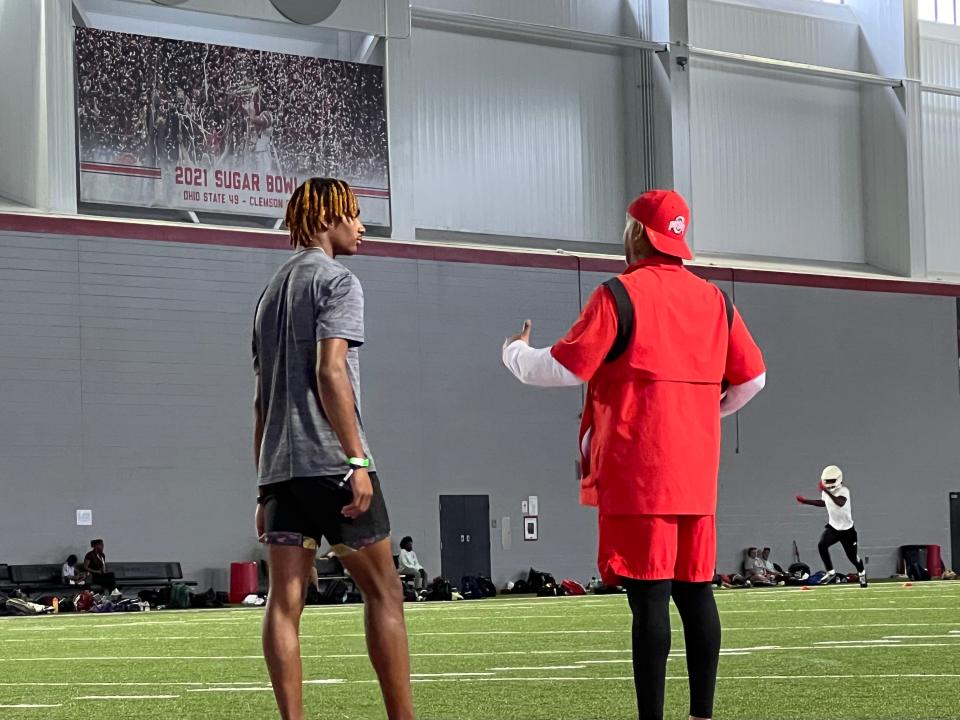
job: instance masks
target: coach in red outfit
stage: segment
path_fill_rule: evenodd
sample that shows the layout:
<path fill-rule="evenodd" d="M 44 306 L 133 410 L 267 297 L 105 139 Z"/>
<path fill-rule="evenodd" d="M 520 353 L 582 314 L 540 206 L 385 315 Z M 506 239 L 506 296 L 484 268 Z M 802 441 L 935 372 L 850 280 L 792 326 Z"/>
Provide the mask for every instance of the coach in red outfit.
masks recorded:
<path fill-rule="evenodd" d="M 720 625 L 711 585 L 716 557 L 715 520 L 720 443 L 720 418 L 744 406 L 765 384 L 765 368 L 761 353 L 739 314 L 723 291 L 688 272 L 682 262 L 693 258 L 684 238 L 691 218 L 682 196 L 672 191 L 651 191 L 634 200 L 628 207 L 624 241 L 628 267 L 624 274 L 597 289 L 567 336 L 551 348 L 536 349 L 529 346 L 530 322 L 504 345 L 503 362 L 523 383 L 542 386 L 588 385 L 580 436 L 582 474 L 581 501 L 599 508 L 599 567 L 605 583 L 625 586 L 633 614 L 633 659 L 640 720 L 662 719 L 666 666 L 670 645 L 669 600 L 672 595 L 684 625 L 693 718 L 711 718 L 720 644 Z"/>

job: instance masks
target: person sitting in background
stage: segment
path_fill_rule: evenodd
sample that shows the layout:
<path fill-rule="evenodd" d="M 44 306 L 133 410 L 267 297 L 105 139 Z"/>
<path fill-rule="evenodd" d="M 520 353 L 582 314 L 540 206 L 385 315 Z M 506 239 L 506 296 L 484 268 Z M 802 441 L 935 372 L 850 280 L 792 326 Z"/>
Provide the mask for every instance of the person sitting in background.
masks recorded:
<path fill-rule="evenodd" d="M 400 543 L 400 550 L 398 562 L 400 576 L 407 580 L 413 580 L 415 589 L 418 591 L 423 589 L 427 579 L 427 572 L 420 563 L 415 552 L 413 550 L 413 541 L 411 536 L 405 536 Z"/>
<path fill-rule="evenodd" d="M 763 568 L 769 578 L 776 582 L 778 585 L 784 583 L 787 579 L 788 573 L 784 572 L 783 568 L 778 565 L 770 559 L 770 548 L 764 548 L 760 555 L 760 559 L 763 564 Z"/>
<path fill-rule="evenodd" d="M 765 547 L 760 554 L 764 569 L 768 574 L 778 581 L 784 579 L 787 574 L 778 564 L 772 562 L 771 557 L 771 548 Z"/>
<path fill-rule="evenodd" d="M 73 585 L 84 584 L 87 574 L 76 568 L 78 557 L 74 554 L 70 554 L 66 560 L 62 567 L 61 575 L 62 581 L 64 585 Z"/>
<path fill-rule="evenodd" d="M 747 551 L 747 555 L 744 561 L 744 575 L 749 582 L 754 585 L 771 585 L 776 584 L 776 580 L 767 571 L 763 561 L 756 547 L 750 547 Z"/>
<path fill-rule="evenodd" d="M 116 588 L 116 584 L 114 574 L 107 571 L 104 550 L 104 543 L 103 539 L 96 539 L 91 542 L 91 549 L 85 556 L 82 569 L 90 575 L 90 585 L 100 587 L 105 591 L 110 592 Z"/>

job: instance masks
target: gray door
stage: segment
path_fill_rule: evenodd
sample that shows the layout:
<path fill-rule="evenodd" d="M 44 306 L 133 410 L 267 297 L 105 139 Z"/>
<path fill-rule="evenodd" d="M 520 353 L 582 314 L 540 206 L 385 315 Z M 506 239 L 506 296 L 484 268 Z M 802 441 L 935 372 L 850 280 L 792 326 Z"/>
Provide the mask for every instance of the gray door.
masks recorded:
<path fill-rule="evenodd" d="M 469 575 L 491 577 L 489 519 L 489 495 L 440 495 L 441 566 L 441 575 L 460 588 L 462 576 Z"/>
<path fill-rule="evenodd" d="M 945 566 L 956 571 L 960 570 L 960 492 L 950 492 L 950 521 L 951 549 L 950 564 L 944 561 Z"/>

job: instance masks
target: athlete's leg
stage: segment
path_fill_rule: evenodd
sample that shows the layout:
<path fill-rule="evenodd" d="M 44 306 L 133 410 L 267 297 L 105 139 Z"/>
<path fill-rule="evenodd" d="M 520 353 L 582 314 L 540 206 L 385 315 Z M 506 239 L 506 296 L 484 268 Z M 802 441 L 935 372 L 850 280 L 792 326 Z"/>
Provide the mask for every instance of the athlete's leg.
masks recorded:
<path fill-rule="evenodd" d="M 414 715 L 410 681 L 410 669 L 407 634 L 404 621 L 402 584 L 394 564 L 390 540 L 384 539 L 364 549 L 341 556 L 341 561 L 363 594 L 366 637 L 369 656 L 378 677 L 389 720 L 412 720 Z"/>
<path fill-rule="evenodd" d="M 310 568 L 314 561 L 315 551 L 295 546 L 269 545 L 269 594 L 262 631 L 263 651 L 282 720 L 305 720 L 302 696 L 302 666 L 300 653 L 299 628 Z"/>

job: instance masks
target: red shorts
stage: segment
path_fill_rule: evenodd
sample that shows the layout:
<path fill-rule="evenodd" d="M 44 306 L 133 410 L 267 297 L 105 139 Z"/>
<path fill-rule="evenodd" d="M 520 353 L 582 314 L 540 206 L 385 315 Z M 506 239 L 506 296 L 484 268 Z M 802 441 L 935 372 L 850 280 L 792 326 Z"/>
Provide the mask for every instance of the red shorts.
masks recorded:
<path fill-rule="evenodd" d="M 658 580 L 673 579 L 685 582 L 710 582 L 715 575 L 716 541 L 715 515 L 681 515 L 663 516 L 653 515 L 599 515 L 599 550 L 598 565 L 604 584 L 619 585 L 619 578 L 629 578 L 641 580 Z"/>

